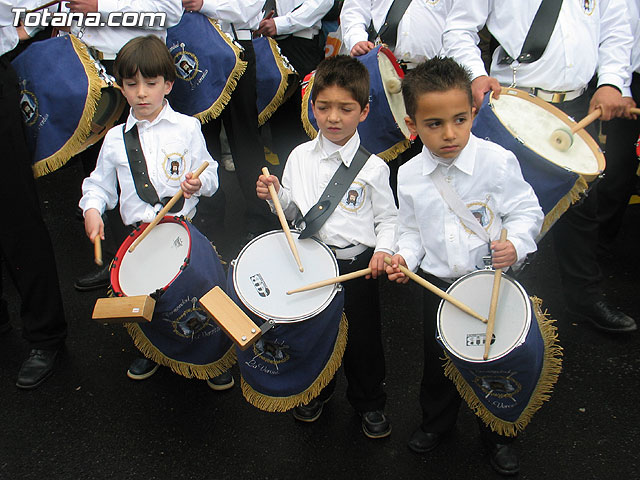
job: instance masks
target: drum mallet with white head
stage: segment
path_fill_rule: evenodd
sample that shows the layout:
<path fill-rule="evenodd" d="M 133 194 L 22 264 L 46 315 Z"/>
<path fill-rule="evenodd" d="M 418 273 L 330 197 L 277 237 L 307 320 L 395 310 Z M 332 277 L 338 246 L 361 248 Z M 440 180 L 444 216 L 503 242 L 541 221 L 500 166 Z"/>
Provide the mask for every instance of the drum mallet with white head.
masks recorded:
<path fill-rule="evenodd" d="M 553 131 L 550 138 L 551 143 L 558 151 L 566 151 L 573 145 L 573 135 L 590 124 L 601 116 L 602 112 L 601 108 L 597 108 L 569 129 L 567 128 L 560 128 Z"/>

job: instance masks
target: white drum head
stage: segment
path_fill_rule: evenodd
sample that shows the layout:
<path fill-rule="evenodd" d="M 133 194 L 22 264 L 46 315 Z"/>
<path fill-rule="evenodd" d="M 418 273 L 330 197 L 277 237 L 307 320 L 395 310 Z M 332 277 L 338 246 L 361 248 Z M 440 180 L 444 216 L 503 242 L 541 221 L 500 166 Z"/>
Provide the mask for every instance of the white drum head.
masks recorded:
<path fill-rule="evenodd" d="M 120 264 L 118 278 L 121 290 L 126 296 L 147 295 L 170 284 L 178 274 L 190 251 L 190 239 L 187 229 L 177 223 L 161 223 L 154 227 L 148 235 L 136 248 L 132 253 L 127 250 Z"/>
<path fill-rule="evenodd" d="M 385 51 L 381 50 L 378 54 L 378 61 L 380 74 L 390 110 L 398 126 L 406 138 L 410 138 L 411 134 L 404 120 L 407 115 L 403 97 L 401 91 L 401 79 L 393 64 L 394 59 L 390 58 Z"/>
<path fill-rule="evenodd" d="M 523 342 L 529 330 L 531 319 L 531 310 L 529 298 L 523 288 L 517 282 L 504 275 L 501 282 L 494 330 L 495 342 L 491 345 L 488 360 L 494 360 L 507 354 Z M 486 324 L 468 315 L 450 303 L 442 300 L 438 312 L 438 334 L 449 353 L 463 360 L 473 362 L 482 362 L 485 342 Z M 446 292 L 464 303 L 479 314 L 487 318 L 489 313 L 490 300 L 493 287 L 494 272 L 490 270 L 479 270 L 460 278 Z"/>
<path fill-rule="evenodd" d="M 550 138 L 556 129 L 570 130 L 568 124 L 551 111 L 541 107 L 519 95 L 520 91 L 516 90 L 503 88 L 503 92 L 498 99 L 492 98 L 491 103 L 496 115 L 513 136 L 523 141 L 526 146 L 551 162 L 580 174 L 591 175 L 598 175 L 602 170 L 592 149 L 581 135 L 589 135 L 585 132 L 573 134 L 573 143 L 567 151 L 561 151 L 553 147 Z M 510 95 L 509 92 L 517 92 Z"/>
<path fill-rule="evenodd" d="M 326 245 L 313 238 L 298 240 L 299 232 L 291 232 L 305 271 L 300 273 L 283 231 L 272 231 L 259 236 L 246 245 L 236 259 L 233 274 L 233 284 L 238 297 L 249 310 L 264 319 L 283 323 L 301 321 L 315 316 L 327 307 L 337 292 L 337 285 L 332 285 L 309 291 L 289 295 L 285 292 L 308 284 L 338 276 L 338 267 L 334 255 Z"/>

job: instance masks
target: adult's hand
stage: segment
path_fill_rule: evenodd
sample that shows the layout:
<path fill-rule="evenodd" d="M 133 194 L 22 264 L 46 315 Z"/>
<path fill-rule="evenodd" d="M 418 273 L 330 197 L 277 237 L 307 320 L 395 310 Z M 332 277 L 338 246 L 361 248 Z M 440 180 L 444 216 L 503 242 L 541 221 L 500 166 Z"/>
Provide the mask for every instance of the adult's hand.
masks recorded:
<path fill-rule="evenodd" d="M 493 91 L 494 98 L 499 98 L 501 87 L 497 79 L 489 76 L 484 75 L 475 78 L 472 82 L 471 87 L 472 87 L 473 105 L 478 111 L 482 105 L 485 94 L 490 91 Z"/>

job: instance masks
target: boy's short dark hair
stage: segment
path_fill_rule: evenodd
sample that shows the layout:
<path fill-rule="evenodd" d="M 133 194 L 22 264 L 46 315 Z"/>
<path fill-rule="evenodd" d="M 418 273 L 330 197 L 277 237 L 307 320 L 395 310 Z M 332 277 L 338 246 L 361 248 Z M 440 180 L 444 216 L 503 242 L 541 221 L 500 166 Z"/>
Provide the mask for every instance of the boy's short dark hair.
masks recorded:
<path fill-rule="evenodd" d="M 346 55 L 338 55 L 323 60 L 318 66 L 314 77 L 311 95 L 311 99 L 315 103 L 316 99 L 320 92 L 329 87 L 336 86 L 343 88 L 351 93 L 355 101 L 359 103 L 361 109 L 364 109 L 369 102 L 369 73 L 366 67 L 361 62 L 356 59 Z"/>
<path fill-rule="evenodd" d="M 156 36 L 151 35 L 134 38 L 125 44 L 120 50 L 116 58 L 114 65 L 114 70 L 117 82 L 121 87 L 124 79 L 136 77 L 138 70 L 143 77 L 149 78 L 161 76 L 167 81 L 175 82 L 176 76 L 176 71 L 173 59 L 165 43 Z"/>
<path fill-rule="evenodd" d="M 468 69 L 449 57 L 434 57 L 416 66 L 417 67 L 408 71 L 402 82 L 402 92 L 407 114 L 414 121 L 419 96 L 431 92 L 442 92 L 454 89 L 460 89 L 468 94 L 469 104 L 473 104 L 471 85 L 471 75 Z"/>

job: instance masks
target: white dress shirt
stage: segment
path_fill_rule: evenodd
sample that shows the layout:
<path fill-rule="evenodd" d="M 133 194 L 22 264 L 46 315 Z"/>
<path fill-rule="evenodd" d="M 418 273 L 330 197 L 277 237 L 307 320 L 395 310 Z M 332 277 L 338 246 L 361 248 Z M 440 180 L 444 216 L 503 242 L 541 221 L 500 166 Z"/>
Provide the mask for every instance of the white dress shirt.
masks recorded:
<path fill-rule="evenodd" d="M 135 27 L 121 26 L 79 26 L 75 21 L 71 28 L 71 33 L 77 36 L 87 45 L 103 53 L 104 59 L 113 60 L 121 48 L 130 40 L 136 37 L 152 34 L 157 36 L 164 42 L 166 38 L 166 29 L 179 23 L 183 12 L 181 0 L 98 0 L 98 12 L 101 16 L 101 20 L 106 22 L 110 13 L 115 12 L 127 13 L 132 12 L 147 12 L 151 13 L 160 12 L 166 13 L 166 20 L 163 26 L 157 26 L 157 19 L 156 26 Z M 68 11 L 66 3 L 62 3 L 62 11 Z M 55 12 L 58 7 L 51 7 Z"/>
<path fill-rule="evenodd" d="M 242 35 L 240 31 L 244 32 L 257 29 L 262 18 L 262 8 L 264 4 L 264 0 L 203 0 L 203 5 L 199 12 L 218 21 L 220 27 L 223 32 L 233 35 L 234 28 L 238 34 L 238 40 L 251 40 L 250 34 Z"/>
<path fill-rule="evenodd" d="M 0 56 L 14 49 L 19 42 L 18 34 L 16 29 L 13 25 L 14 21 L 14 15 L 11 9 L 16 6 L 15 1 L 7 0 L 0 0 Z"/>
<path fill-rule="evenodd" d="M 523 178 L 518 162 L 513 153 L 496 144 L 483 140 L 471 135 L 468 143 L 457 158 L 448 166 L 443 164 L 424 146 L 421 153 L 400 167 L 398 175 L 398 190 L 399 208 L 397 227 L 397 253 L 403 256 L 409 269 L 415 271 L 419 265 L 423 271 L 443 279 L 452 280 L 484 266 L 481 258 L 489 253 L 489 246 L 467 227 L 444 201 L 430 176 L 435 169 L 439 169 L 467 207 L 478 217 L 492 240 L 498 240 L 502 226 L 508 230 L 508 239 L 516 248 L 518 263 L 522 262 L 528 253 L 536 251 L 535 239 L 540 231 L 543 221 L 543 213 L 533 189 Z"/>
<path fill-rule="evenodd" d="M 487 74 L 480 55 L 477 32 L 485 24 L 502 47 L 495 50 L 490 72 L 501 84 L 510 85 L 513 78 L 512 67 L 517 69 L 516 86 L 531 88 L 536 87 L 551 91 L 571 91 L 585 87 L 596 71 L 598 75 L 598 85 L 611 84 L 621 89 L 628 81 L 628 68 L 632 39 L 624 0 L 600 0 L 590 3 L 593 9 L 586 12 L 583 1 L 573 0 L 563 2 L 558 19 L 546 50 L 540 59 L 530 64 L 515 62 L 511 65 L 498 65 L 498 61 L 503 55 L 503 47 L 513 59 L 519 55 L 533 19 L 542 0 L 455 0 L 447 20 L 443 37 L 443 45 L 445 53 L 471 69 L 473 78 Z"/>
<path fill-rule="evenodd" d="M 416 64 L 440 54 L 442 47 L 442 42 L 441 38 L 445 23 L 446 16 L 451 8 L 453 0 L 413 0 L 405 12 L 398 26 L 396 46 L 394 50 L 394 54 L 398 60 Z M 369 40 L 367 30 L 372 20 L 377 33 L 382 26 L 394 0 L 345 0 L 340 16 L 343 39 L 349 53 L 356 43 Z"/>
<path fill-rule="evenodd" d="M 201 124 L 197 119 L 175 112 L 165 99 L 165 106 L 152 123 L 146 120 L 138 121 L 131 111 L 125 125 L 127 132 L 137 124 L 141 146 L 146 161 L 149 178 L 160 199 L 173 196 L 179 189 L 186 173 L 194 171 L 206 160 L 210 164 L 199 177 L 202 183 L 201 189 L 189 199 L 185 199 L 182 210 L 172 215 L 183 215 L 189 218 L 193 217 L 199 196 L 212 196 L 218 188 L 217 163 L 209 155 L 201 129 Z M 120 187 L 120 212 L 124 225 L 131 225 L 137 222 L 151 222 L 163 205 L 153 206 L 145 202 L 138 196 L 129 164 L 124 142 L 122 124 L 111 128 L 104 139 L 95 169 L 83 182 L 82 189 L 83 195 L 79 204 L 84 213 L 91 208 L 95 208 L 102 214 L 105 209 L 113 209 L 118 201 L 117 185 Z M 177 172 L 172 169 L 172 161 L 178 161 Z"/>
<path fill-rule="evenodd" d="M 315 236 L 325 243 L 342 249 L 352 245 L 365 245 L 378 251 L 393 252 L 395 226 L 397 211 L 389 182 L 389 169 L 385 162 L 375 155 L 371 155 L 352 183 L 340 203 L 322 226 Z M 350 165 L 360 145 L 360 141 L 357 131 L 352 138 L 342 147 L 332 143 L 320 134 L 315 139 L 300 145 L 292 151 L 285 166 L 278 195 L 286 216 L 290 220 L 294 220 L 299 213 L 306 214 L 317 202 L 340 164 Z"/>
<path fill-rule="evenodd" d="M 283 35 L 292 34 L 304 38 L 311 39 L 318 33 L 321 28 L 321 20 L 333 5 L 333 0 L 276 0 L 276 5 L 277 17 L 273 17 L 276 27 L 277 35 Z"/>
<path fill-rule="evenodd" d="M 631 73 L 635 72 L 640 74 L 640 0 L 627 0 L 627 4 L 629 11 L 628 19 L 629 19 L 634 41 L 631 53 Z M 622 92 L 623 96 L 632 97 L 630 86 L 626 85 Z"/>

